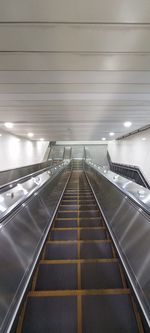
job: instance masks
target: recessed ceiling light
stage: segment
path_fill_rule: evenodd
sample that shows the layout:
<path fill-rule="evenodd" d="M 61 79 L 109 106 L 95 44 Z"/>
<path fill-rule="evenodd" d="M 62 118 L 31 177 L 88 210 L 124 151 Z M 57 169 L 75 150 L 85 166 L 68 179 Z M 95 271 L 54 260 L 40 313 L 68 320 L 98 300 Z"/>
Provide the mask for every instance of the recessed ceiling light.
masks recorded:
<path fill-rule="evenodd" d="M 44 141 L 44 138 L 40 138 L 40 141 Z"/>
<path fill-rule="evenodd" d="M 114 132 L 110 132 L 109 135 L 110 136 L 114 136 L 115 133 Z"/>
<path fill-rule="evenodd" d="M 10 129 L 13 128 L 14 124 L 10 122 L 6 122 L 4 123 L 5 127 Z"/>
<path fill-rule="evenodd" d="M 127 122 L 124 122 L 124 127 L 130 127 L 132 124 L 133 123 L 129 121 L 125 121 Z"/>
<path fill-rule="evenodd" d="M 143 136 L 142 141 L 146 141 L 146 138 L 144 137 Z"/>
<path fill-rule="evenodd" d="M 0 134 L 0 138 L 2 135 L 3 134 Z"/>
<path fill-rule="evenodd" d="M 107 139 L 104 137 L 103 136 L 102 141 L 105 141 Z"/>
<path fill-rule="evenodd" d="M 31 132 L 30 131 L 27 135 L 29 136 L 27 137 L 33 137 L 35 135 Z"/>

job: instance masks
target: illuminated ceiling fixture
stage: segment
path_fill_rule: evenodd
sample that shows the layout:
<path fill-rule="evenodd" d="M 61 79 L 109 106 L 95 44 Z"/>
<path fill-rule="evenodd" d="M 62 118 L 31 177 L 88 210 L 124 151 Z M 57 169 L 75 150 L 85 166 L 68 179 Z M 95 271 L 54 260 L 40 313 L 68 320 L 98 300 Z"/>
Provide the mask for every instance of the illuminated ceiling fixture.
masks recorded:
<path fill-rule="evenodd" d="M 3 134 L 0 134 L 0 138 L 2 135 Z"/>
<path fill-rule="evenodd" d="M 110 132 L 109 135 L 110 136 L 114 136 L 115 133 L 114 132 Z"/>
<path fill-rule="evenodd" d="M 40 141 L 44 141 L 44 138 L 40 138 Z"/>
<path fill-rule="evenodd" d="M 125 121 L 127 122 L 124 122 L 124 127 L 125 127 L 129 128 L 132 124 L 133 123 L 129 121 Z"/>
<path fill-rule="evenodd" d="M 30 138 L 34 136 L 35 135 L 31 132 L 30 131 L 27 135 L 29 136 L 27 137 L 31 137 Z"/>
<path fill-rule="evenodd" d="M 144 137 L 143 136 L 142 141 L 146 141 L 146 138 Z"/>
<path fill-rule="evenodd" d="M 102 141 L 105 141 L 107 139 L 104 137 L 103 136 Z"/>
<path fill-rule="evenodd" d="M 10 122 L 6 122 L 5 121 L 4 126 L 9 129 L 13 128 L 14 124 Z"/>

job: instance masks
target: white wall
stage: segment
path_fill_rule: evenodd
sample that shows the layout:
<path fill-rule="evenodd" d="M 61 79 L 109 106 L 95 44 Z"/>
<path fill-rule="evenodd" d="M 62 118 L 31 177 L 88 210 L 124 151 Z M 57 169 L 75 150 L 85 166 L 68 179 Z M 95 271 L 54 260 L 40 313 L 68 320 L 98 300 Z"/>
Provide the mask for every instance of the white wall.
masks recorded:
<path fill-rule="evenodd" d="M 146 130 L 130 136 L 124 139 L 110 142 L 108 146 L 108 150 L 112 161 L 113 162 L 130 165 L 138 166 L 142 172 L 145 178 L 148 182 L 150 185 L 150 129 Z M 145 138 L 146 140 L 144 141 L 141 139 Z"/>
<path fill-rule="evenodd" d="M 48 142 L 43 142 L 26 140 L 26 139 L 19 138 L 6 132 L 1 131 L 0 142 L 0 171 L 15 168 L 24 166 L 37 163 L 44 161 L 46 155 L 45 154 L 48 146 Z"/>

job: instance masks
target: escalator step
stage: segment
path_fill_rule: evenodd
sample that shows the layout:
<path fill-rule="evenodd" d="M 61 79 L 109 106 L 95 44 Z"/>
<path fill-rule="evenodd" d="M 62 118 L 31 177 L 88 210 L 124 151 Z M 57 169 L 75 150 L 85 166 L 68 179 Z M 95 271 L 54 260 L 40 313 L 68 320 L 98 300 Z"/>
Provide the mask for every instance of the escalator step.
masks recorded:
<path fill-rule="evenodd" d="M 64 211 L 68 211 L 66 210 L 72 211 L 73 210 L 77 211 L 78 209 L 78 204 L 77 204 L 72 205 L 74 204 L 70 205 L 66 204 L 68 205 L 64 204 L 66 205 L 62 204 L 61 205 L 59 208 L 59 212 Z"/>
<path fill-rule="evenodd" d="M 80 205 L 76 204 L 72 205 L 64 205 L 64 204 L 60 206 L 59 211 L 65 211 L 69 210 L 70 211 L 74 210 L 76 211 L 78 210 L 85 211 L 87 210 L 87 206 L 89 211 L 90 210 L 93 210 L 91 211 L 96 210 L 97 210 L 97 206 L 98 205 L 94 204 L 95 205 L 88 203 L 88 206 L 86 205 Z"/>
<path fill-rule="evenodd" d="M 101 229 L 97 230 L 93 230 L 91 229 L 89 230 L 81 230 L 80 233 L 80 240 L 99 240 L 106 239 L 106 234 L 105 230 Z"/>
<path fill-rule="evenodd" d="M 94 204 L 88 203 L 88 205 L 84 204 L 83 206 L 83 204 L 79 204 L 79 210 L 84 211 L 86 211 L 89 210 L 87 211 L 92 210 L 93 211 L 98 209 L 96 204 Z"/>
<path fill-rule="evenodd" d="M 95 200 L 93 199 L 88 199 L 90 200 L 84 199 L 86 200 L 82 199 L 79 199 L 79 204 L 82 205 L 86 205 L 88 208 L 88 205 L 95 204 Z"/>
<path fill-rule="evenodd" d="M 64 244 L 48 243 L 46 246 L 45 259 L 50 260 L 54 260 L 73 259 L 77 259 L 77 245 L 75 244 Z"/>
<path fill-rule="evenodd" d="M 49 332 L 56 333 L 77 333 L 77 302 L 76 297 L 45 297 L 47 298 L 41 297 L 36 297 L 34 298 L 29 298 L 28 301 L 23 326 L 22 333 L 51 333 Z"/>
<path fill-rule="evenodd" d="M 80 211 L 78 212 L 78 210 L 74 211 L 68 210 L 69 211 L 62 210 L 57 213 L 57 218 L 78 218 L 78 213 L 80 218 L 81 218 L 85 217 L 83 218 L 96 217 L 100 217 L 100 212 L 98 210 L 94 210 Z"/>
<path fill-rule="evenodd" d="M 52 230 L 50 234 L 50 240 L 77 240 L 77 231 L 75 230 L 66 230 L 62 231 L 64 230 L 59 231 L 55 230 Z"/>
<path fill-rule="evenodd" d="M 100 216 L 100 212 L 97 210 L 92 210 L 94 211 L 90 210 L 92 211 L 88 210 L 90 211 L 86 210 L 88 211 L 83 212 L 85 211 L 82 212 L 82 211 L 79 212 L 79 216 L 80 218 L 84 217 L 88 217 L 86 218 L 91 217 L 99 217 Z"/>
<path fill-rule="evenodd" d="M 99 332 L 106 333 L 135 333 L 139 332 L 133 310 L 129 295 L 109 295 L 105 296 L 85 296 L 82 298 L 83 310 L 83 333 L 101 333 Z"/>
<path fill-rule="evenodd" d="M 95 219 L 91 219 L 91 220 L 87 218 L 87 219 L 82 220 L 80 219 L 79 223 L 81 228 L 82 227 L 92 227 L 90 228 L 94 227 L 103 226 L 102 220 L 99 218 Z"/>
<path fill-rule="evenodd" d="M 35 290 L 73 290 L 77 289 L 77 265 L 75 264 L 48 264 L 41 264 L 39 268 L 38 275 L 36 283 L 36 287 Z"/>
<path fill-rule="evenodd" d="M 66 212 L 62 211 L 64 212 L 60 211 L 59 211 L 57 215 L 57 218 L 77 218 L 78 217 L 78 213 L 76 210 L 75 212 L 71 211 Z"/>
<path fill-rule="evenodd" d="M 114 262 L 112 263 L 103 262 L 105 263 L 86 263 L 81 265 L 81 283 L 82 289 L 108 289 L 123 288 L 123 285 L 120 272 L 118 263 Z"/>
<path fill-rule="evenodd" d="M 77 227 L 77 220 L 73 220 L 69 219 L 71 220 L 55 220 L 55 225 L 54 223 L 55 228 L 66 228 Z"/>
<path fill-rule="evenodd" d="M 75 199 L 70 199 L 72 198 L 68 199 L 64 199 L 64 196 L 61 202 L 61 204 L 62 204 L 66 205 L 64 204 L 69 205 L 73 205 L 78 203 L 78 199 L 77 198 Z"/>
<path fill-rule="evenodd" d="M 111 245 L 108 243 L 81 243 L 80 248 L 80 255 L 81 259 L 88 259 L 105 258 L 111 258 L 113 257 Z"/>

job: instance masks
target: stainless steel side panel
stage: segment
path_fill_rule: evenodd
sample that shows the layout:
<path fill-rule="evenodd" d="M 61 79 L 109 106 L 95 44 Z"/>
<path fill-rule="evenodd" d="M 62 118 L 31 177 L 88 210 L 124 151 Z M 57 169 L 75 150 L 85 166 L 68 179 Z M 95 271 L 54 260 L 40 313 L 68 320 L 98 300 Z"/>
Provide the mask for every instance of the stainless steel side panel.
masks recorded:
<path fill-rule="evenodd" d="M 68 146 L 63 148 L 65 149 L 64 152 L 64 158 L 65 160 L 69 160 L 71 157 L 71 148 L 72 147 Z"/>
<path fill-rule="evenodd" d="M 113 184 L 104 176 L 87 164 L 85 162 L 85 170 L 101 208 L 110 231 L 116 244 L 129 278 L 139 301 L 149 326 L 150 326 L 150 215 L 146 213 L 140 208 Z"/>
<path fill-rule="evenodd" d="M 53 161 L 46 161 L 44 162 L 32 165 L 30 165 L 13 169 L 1 171 L 0 174 L 0 186 L 1 186 L 9 182 L 11 182 L 16 179 L 23 177 L 27 175 L 45 168 L 51 166 L 52 162 Z"/>
<path fill-rule="evenodd" d="M 64 147 L 62 146 L 55 146 L 55 149 L 53 149 L 51 154 L 50 155 L 51 158 L 54 159 L 63 159 L 64 151 Z"/>
<path fill-rule="evenodd" d="M 84 146 L 72 146 L 72 158 L 77 159 L 75 158 L 80 158 L 80 159 L 84 158 Z"/>
<path fill-rule="evenodd" d="M 22 205 L 22 206 L 15 216 L 7 219 L 0 229 L 0 332 L 9 332 L 8 328 L 11 320 L 12 314 L 14 313 L 18 303 L 22 294 L 22 291 L 26 284 L 31 270 L 36 259 L 40 248 L 43 237 L 48 230 L 51 224 L 51 220 L 56 208 L 59 199 L 70 174 L 70 172 L 64 169 L 51 181 L 37 193 L 30 198 L 27 203 Z"/>

